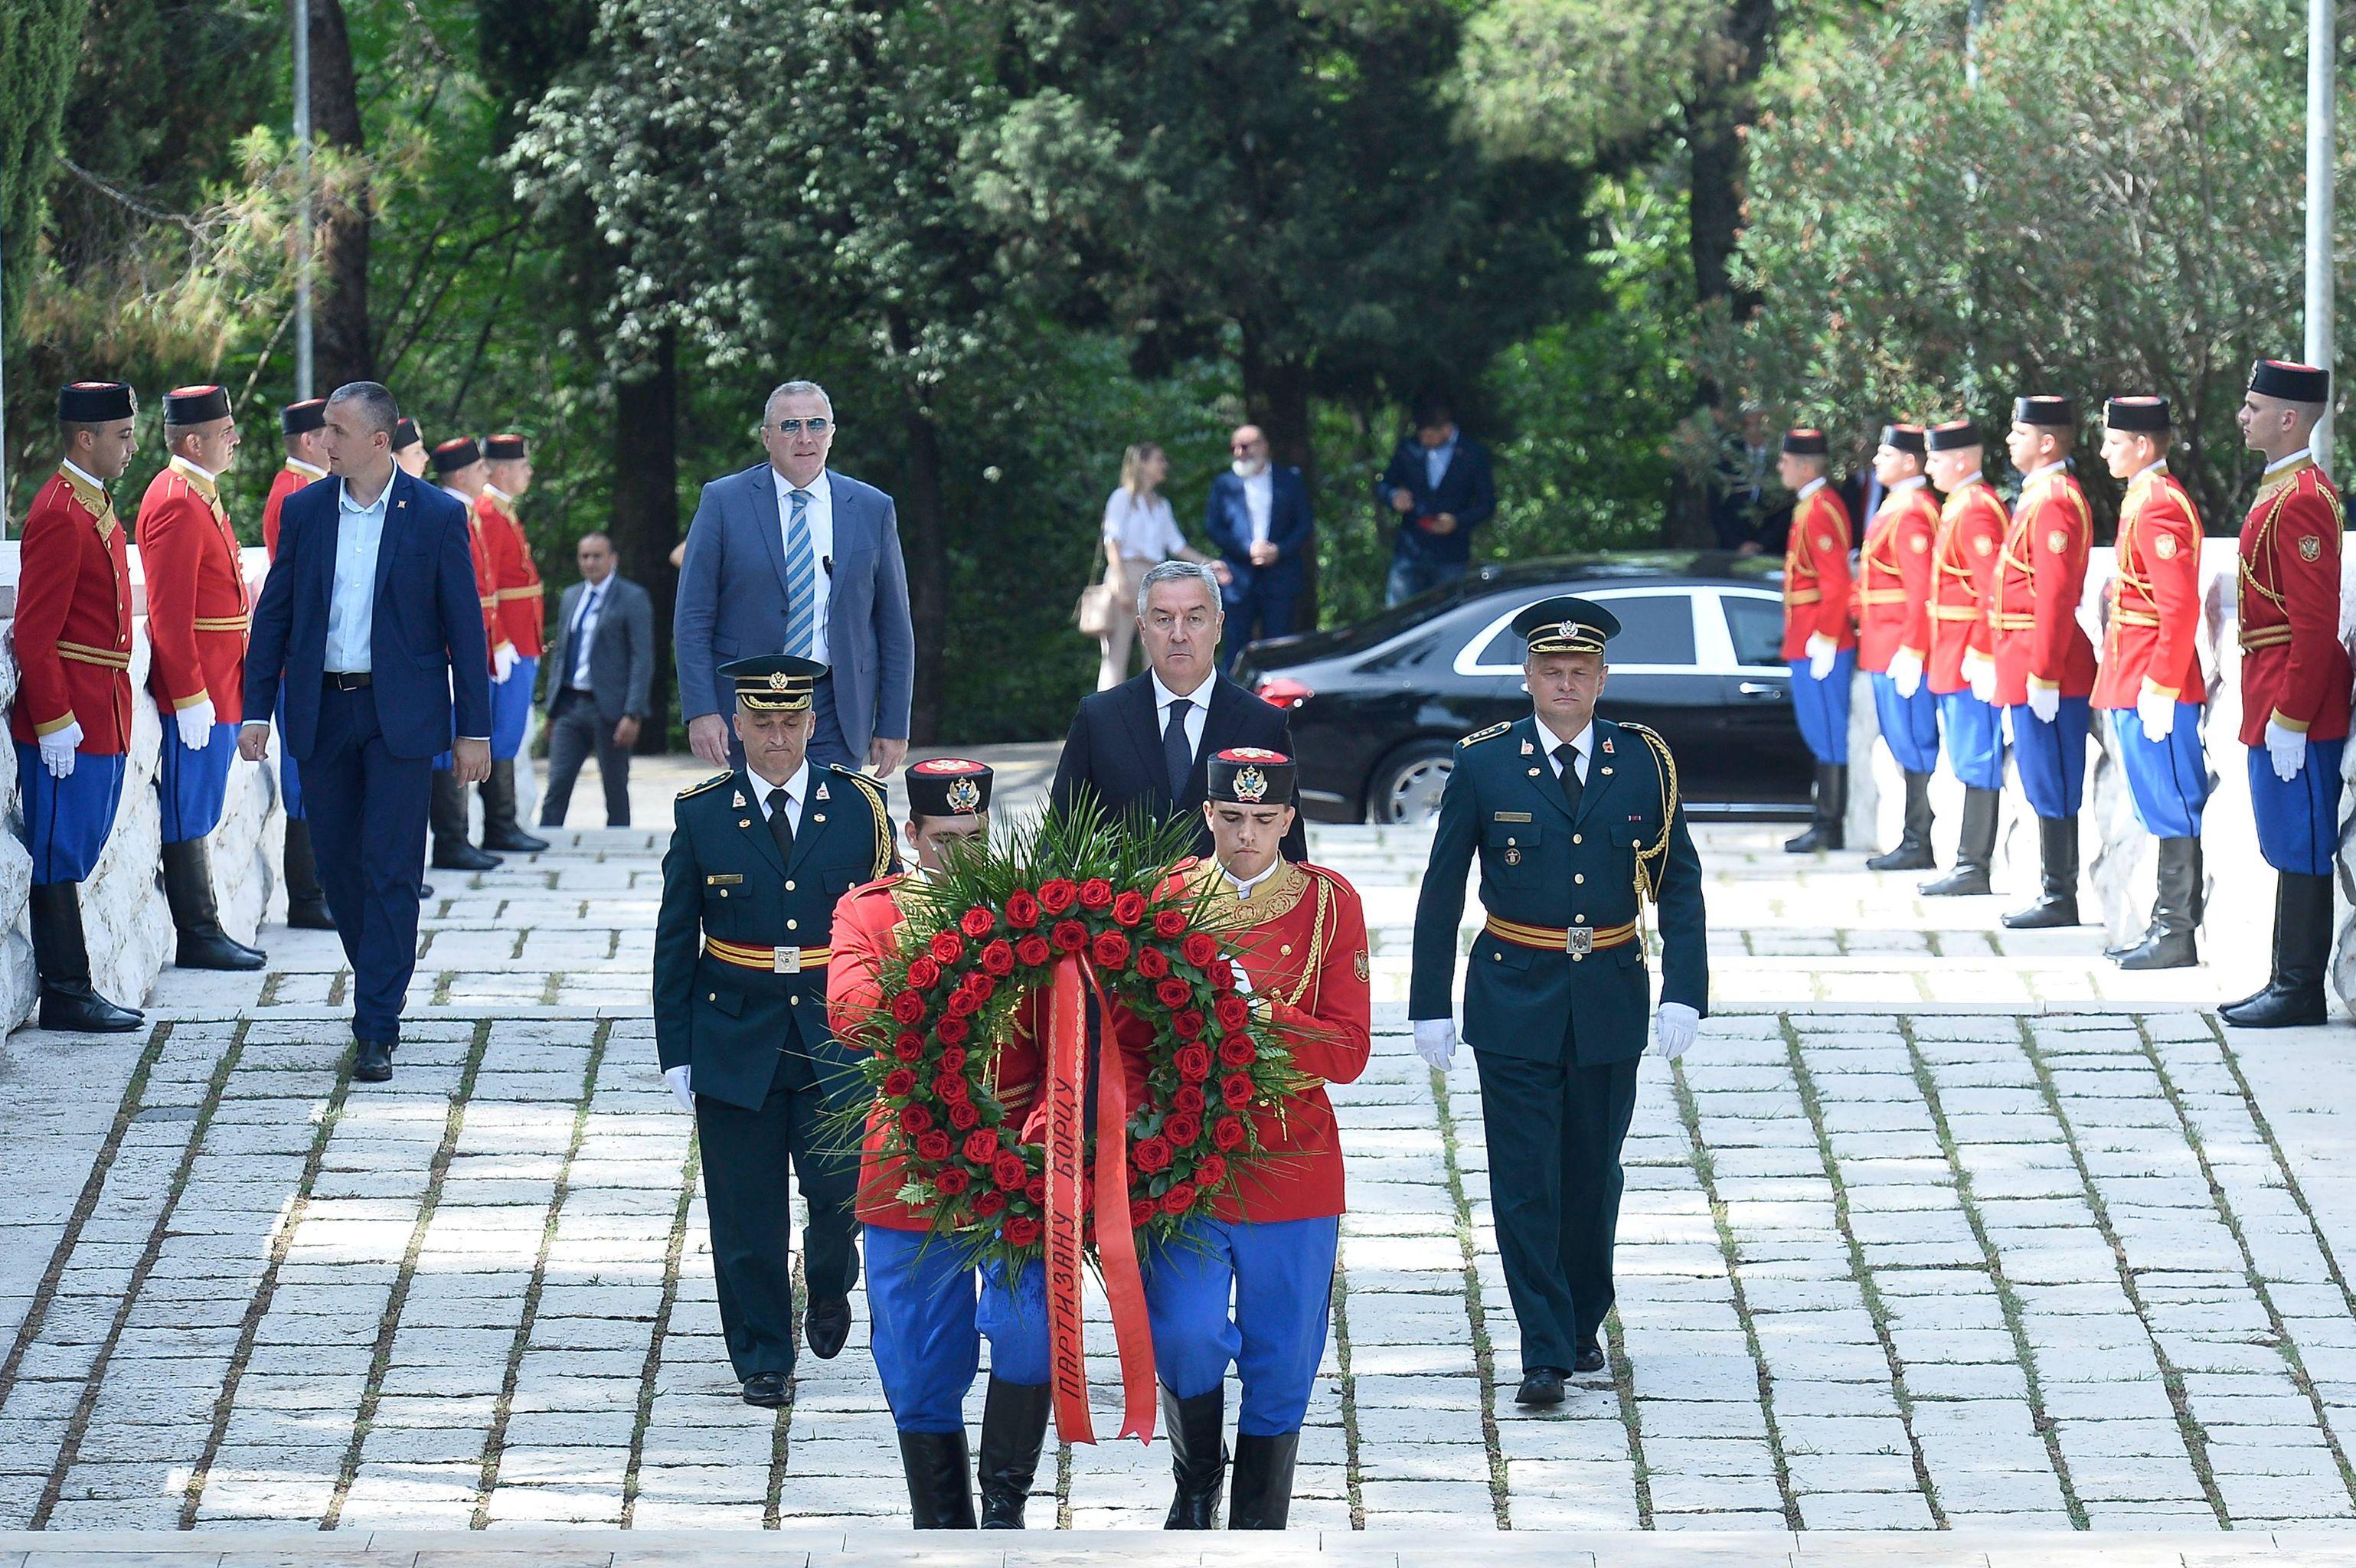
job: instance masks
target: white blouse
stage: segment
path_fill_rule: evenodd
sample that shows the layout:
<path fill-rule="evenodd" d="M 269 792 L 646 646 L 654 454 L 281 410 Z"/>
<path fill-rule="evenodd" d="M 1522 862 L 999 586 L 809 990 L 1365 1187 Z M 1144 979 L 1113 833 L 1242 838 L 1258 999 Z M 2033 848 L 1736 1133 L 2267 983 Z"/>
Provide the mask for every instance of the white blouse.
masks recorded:
<path fill-rule="evenodd" d="M 1102 526 L 1103 539 L 1117 546 L 1120 557 L 1156 564 L 1173 558 L 1187 546 L 1175 522 L 1172 507 L 1167 498 L 1157 496 L 1141 506 L 1125 487 L 1116 487 L 1106 503 Z"/>

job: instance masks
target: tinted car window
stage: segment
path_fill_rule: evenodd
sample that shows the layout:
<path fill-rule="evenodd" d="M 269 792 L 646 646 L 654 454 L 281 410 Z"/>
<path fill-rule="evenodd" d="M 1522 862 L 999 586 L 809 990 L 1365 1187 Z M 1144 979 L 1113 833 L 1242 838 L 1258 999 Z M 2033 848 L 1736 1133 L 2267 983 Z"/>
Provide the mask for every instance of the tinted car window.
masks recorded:
<path fill-rule="evenodd" d="M 1609 661 L 1614 665 L 1693 665 L 1697 657 L 1691 598 L 1684 593 L 1633 596 L 1589 594 L 1592 602 L 1609 608 L 1621 622 L 1622 631 L 1609 643 Z M 1523 661 L 1526 643 L 1507 624 L 1483 648 L 1478 662 L 1484 667 L 1519 667 Z"/>
<path fill-rule="evenodd" d="M 1781 654 L 1783 623 L 1782 607 L 1776 601 L 1729 593 L 1720 597 L 1737 663 L 1746 667 L 1775 667 L 1783 663 Z"/>

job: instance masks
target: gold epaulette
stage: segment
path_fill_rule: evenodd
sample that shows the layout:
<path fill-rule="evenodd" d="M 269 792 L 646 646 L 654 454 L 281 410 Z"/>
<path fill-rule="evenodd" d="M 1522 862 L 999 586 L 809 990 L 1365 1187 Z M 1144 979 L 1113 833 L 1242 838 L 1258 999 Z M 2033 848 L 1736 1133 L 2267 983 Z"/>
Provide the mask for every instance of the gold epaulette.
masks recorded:
<path fill-rule="evenodd" d="M 880 782 L 854 769 L 847 769 L 838 764 L 829 764 L 831 772 L 857 786 L 872 806 L 874 829 L 874 854 L 872 876 L 879 878 L 890 872 L 894 857 L 894 847 L 895 833 L 892 825 L 884 787 Z"/>
<path fill-rule="evenodd" d="M 677 797 L 681 800 L 695 796 L 727 782 L 734 776 L 733 772 L 724 772 L 694 784 L 680 792 Z"/>
<path fill-rule="evenodd" d="M 1457 742 L 1458 749 L 1462 749 L 1505 733 L 1511 728 L 1511 721 L 1503 721 L 1465 736 Z"/>

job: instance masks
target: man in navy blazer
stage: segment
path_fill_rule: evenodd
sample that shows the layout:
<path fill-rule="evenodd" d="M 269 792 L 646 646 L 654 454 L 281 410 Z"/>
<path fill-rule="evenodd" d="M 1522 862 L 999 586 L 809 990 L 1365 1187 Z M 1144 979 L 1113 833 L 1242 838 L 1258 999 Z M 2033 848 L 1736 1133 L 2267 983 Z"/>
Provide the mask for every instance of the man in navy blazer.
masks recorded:
<path fill-rule="evenodd" d="M 1299 468 L 1271 464 L 1268 440 L 1258 426 L 1239 426 L 1231 438 L 1231 471 L 1215 478 L 1206 503 L 1205 529 L 1230 571 L 1223 591 L 1228 624 L 1237 651 L 1257 637 L 1280 637 L 1294 630 L 1296 604 L 1304 584 L 1306 563 L 1313 548 L 1313 526 L 1308 491 Z"/>
<path fill-rule="evenodd" d="M 687 537 L 675 609 L 675 660 L 692 751 L 716 768 L 737 766 L 742 757 L 729 725 L 736 697 L 717 668 L 738 658 L 783 653 L 830 666 L 815 694 L 816 728 L 808 750 L 810 761 L 888 776 L 907 751 L 914 669 L 914 640 L 904 559 L 890 496 L 826 466 L 836 428 L 829 396 L 814 382 L 797 380 L 779 385 L 766 402 L 761 434 L 768 461 L 706 485 Z"/>
<path fill-rule="evenodd" d="M 1440 583 L 1458 580 L 1468 573 L 1472 533 L 1494 514 L 1496 500 L 1490 459 L 1484 448 L 1462 434 L 1447 404 L 1428 399 L 1416 408 L 1414 433 L 1400 442 L 1376 487 L 1376 502 L 1397 516 L 1398 527 L 1387 588 L 1387 604 L 1393 605 Z"/>
<path fill-rule="evenodd" d="M 396 469 L 391 449 L 399 411 L 383 385 L 357 381 L 338 388 L 326 404 L 326 443 L 332 475 L 293 494 L 283 506 L 277 553 L 253 611 L 244 680 L 245 713 L 270 715 L 284 688 L 285 742 L 299 766 L 321 884 L 354 975 L 355 1078 L 367 1083 L 389 1080 L 402 1007 L 415 963 L 420 883 L 434 758 L 448 750 L 462 784 L 487 777 L 492 719 L 485 634 L 470 555 L 466 508 L 444 492 Z M 250 718 L 240 731 L 240 754 L 257 763 L 268 755 L 270 721 Z"/>

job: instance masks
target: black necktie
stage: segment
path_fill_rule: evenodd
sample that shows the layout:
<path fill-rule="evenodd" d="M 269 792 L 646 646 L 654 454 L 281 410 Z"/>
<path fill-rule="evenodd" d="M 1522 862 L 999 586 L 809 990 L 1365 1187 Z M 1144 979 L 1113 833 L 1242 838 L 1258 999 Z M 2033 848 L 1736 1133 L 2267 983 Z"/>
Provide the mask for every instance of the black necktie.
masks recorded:
<path fill-rule="evenodd" d="M 1564 742 L 1555 748 L 1553 755 L 1560 765 L 1559 783 L 1569 810 L 1575 820 L 1579 813 L 1583 787 L 1577 767 L 1578 750 L 1571 742 Z"/>
<path fill-rule="evenodd" d="M 783 787 L 771 789 L 767 796 L 769 827 L 782 859 L 789 866 L 791 861 L 794 834 L 787 810 L 788 795 Z"/>
<path fill-rule="evenodd" d="M 1177 699 L 1170 703 L 1169 717 L 1163 737 L 1164 752 L 1172 801 L 1174 805 L 1183 796 L 1191 771 L 1193 755 L 1184 720 L 1193 705 L 1190 699 Z"/>

